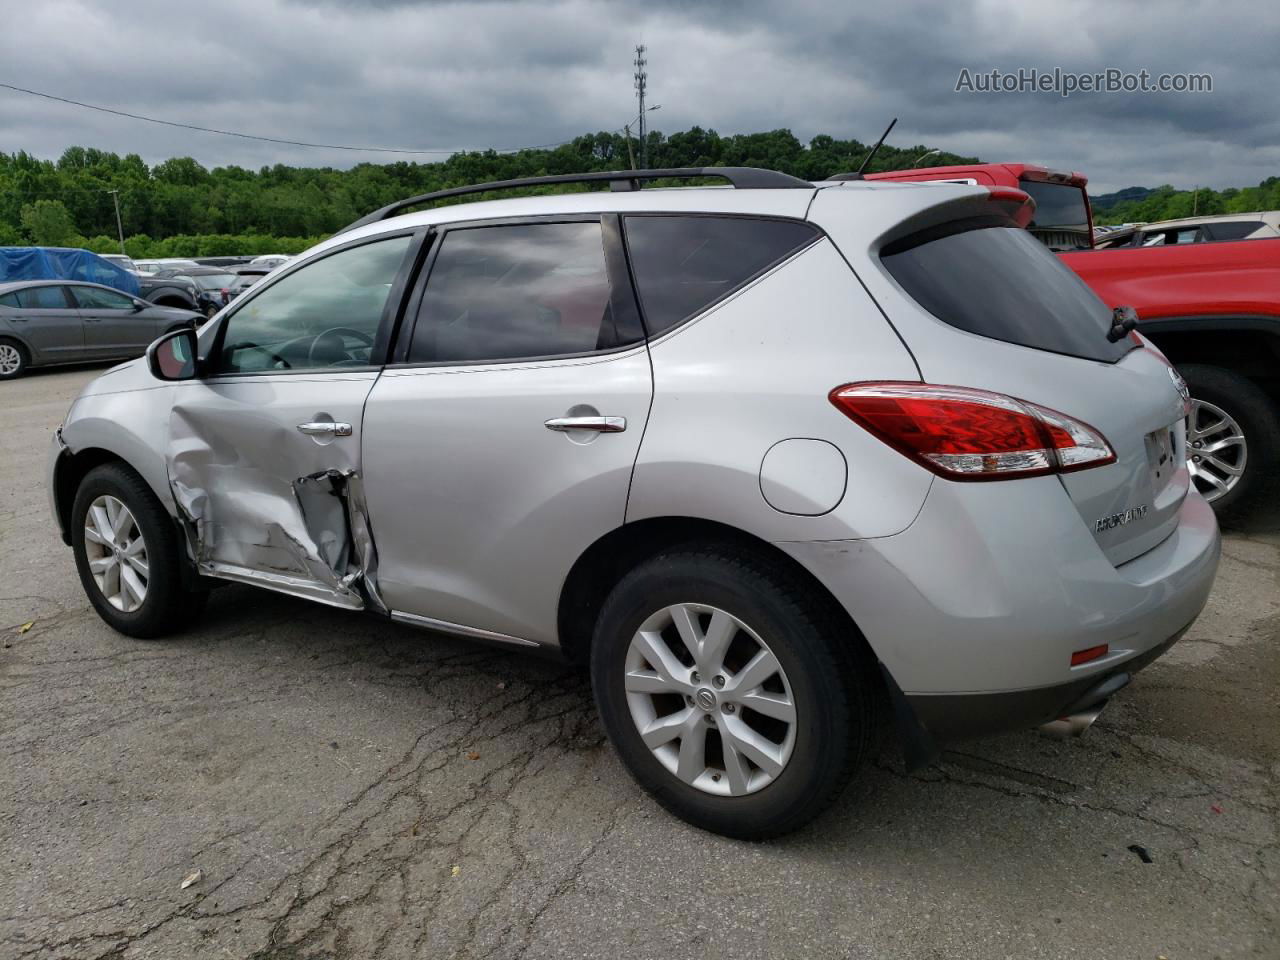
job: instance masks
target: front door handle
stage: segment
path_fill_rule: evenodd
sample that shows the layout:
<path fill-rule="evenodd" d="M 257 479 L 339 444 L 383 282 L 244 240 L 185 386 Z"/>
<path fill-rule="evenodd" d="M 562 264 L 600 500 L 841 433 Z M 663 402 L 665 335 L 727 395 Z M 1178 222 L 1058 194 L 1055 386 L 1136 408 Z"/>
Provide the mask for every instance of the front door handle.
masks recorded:
<path fill-rule="evenodd" d="M 298 424 L 296 428 L 299 432 L 309 436 L 331 435 L 338 437 L 347 437 L 352 435 L 353 429 L 350 423 L 327 421 L 314 421 Z"/>
<path fill-rule="evenodd" d="M 622 417 L 610 416 L 580 416 L 555 418 L 547 420 L 544 425 L 551 430 L 561 432 L 576 430 L 586 430 L 604 433 L 616 433 L 623 432 L 626 428 L 626 419 Z"/>

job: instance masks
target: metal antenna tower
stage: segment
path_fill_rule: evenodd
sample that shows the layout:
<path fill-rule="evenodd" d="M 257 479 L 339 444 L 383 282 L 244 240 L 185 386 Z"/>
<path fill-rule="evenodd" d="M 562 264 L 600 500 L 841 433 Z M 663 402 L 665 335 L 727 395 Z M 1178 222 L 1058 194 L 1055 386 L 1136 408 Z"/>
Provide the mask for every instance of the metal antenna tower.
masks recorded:
<path fill-rule="evenodd" d="M 645 103 L 645 99 L 647 84 L 647 73 L 645 69 L 647 62 L 645 58 L 646 46 L 642 44 L 636 46 L 634 84 L 638 100 L 639 118 L 640 163 L 641 169 L 647 169 L 648 165 L 647 152 L 647 123 Z"/>

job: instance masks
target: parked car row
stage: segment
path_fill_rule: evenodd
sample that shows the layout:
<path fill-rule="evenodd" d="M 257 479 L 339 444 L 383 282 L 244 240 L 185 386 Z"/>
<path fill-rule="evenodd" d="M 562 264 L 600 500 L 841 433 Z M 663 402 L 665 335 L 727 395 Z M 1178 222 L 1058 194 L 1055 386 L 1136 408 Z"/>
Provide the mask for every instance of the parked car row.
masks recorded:
<path fill-rule="evenodd" d="M 209 588 L 227 580 L 522 650 L 545 650 L 587 665 L 606 733 L 635 779 L 678 817 L 727 835 L 764 838 L 799 827 L 827 806 L 867 759 L 880 716 L 891 716 L 910 767 L 929 762 L 948 740 L 1037 726 L 1056 736 L 1082 732 L 1137 672 L 1167 650 L 1199 615 L 1214 581 L 1221 543 L 1213 511 L 1189 480 L 1186 384 L 1161 352 L 1026 230 L 1073 242 L 1081 213 L 1065 193 L 1039 207 L 1023 190 L 971 182 L 892 187 L 843 178 L 814 184 L 768 170 L 696 167 L 539 178 L 442 191 L 382 208 L 270 274 L 198 330 L 177 330 L 86 386 L 53 438 L 49 482 L 55 517 L 94 609 L 117 631 L 144 638 L 173 634 L 197 616 Z M 431 205 L 472 193 L 573 181 L 614 186 L 614 190 Z M 638 189 L 645 179 L 724 178 L 733 188 Z"/>

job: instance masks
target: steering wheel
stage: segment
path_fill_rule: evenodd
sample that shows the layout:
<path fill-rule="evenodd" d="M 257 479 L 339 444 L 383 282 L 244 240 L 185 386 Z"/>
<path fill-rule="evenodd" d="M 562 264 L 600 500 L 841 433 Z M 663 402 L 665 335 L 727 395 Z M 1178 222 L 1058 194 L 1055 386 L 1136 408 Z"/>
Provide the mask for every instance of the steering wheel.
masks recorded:
<path fill-rule="evenodd" d="M 371 349 L 373 345 L 373 338 L 364 332 L 347 327 L 338 326 L 326 329 L 314 338 L 308 352 L 308 365 L 315 366 L 325 361 L 329 366 L 351 361 L 344 338 L 348 336 L 355 338 Z M 341 360 L 324 361 L 323 356 L 329 351 L 343 356 Z"/>

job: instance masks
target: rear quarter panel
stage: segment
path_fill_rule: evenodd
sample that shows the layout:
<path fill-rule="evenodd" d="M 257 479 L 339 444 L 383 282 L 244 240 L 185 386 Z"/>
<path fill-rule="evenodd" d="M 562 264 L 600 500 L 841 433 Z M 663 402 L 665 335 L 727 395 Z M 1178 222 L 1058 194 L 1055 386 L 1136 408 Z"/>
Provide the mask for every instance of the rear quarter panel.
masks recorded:
<path fill-rule="evenodd" d="M 827 399 L 831 389 L 852 381 L 872 379 L 919 379 L 914 361 L 829 240 L 823 239 L 700 316 L 651 343 L 655 398 L 635 469 L 627 516 L 628 521 L 665 516 L 692 516 L 724 523 L 772 541 L 886 537 L 905 529 L 919 513 L 932 476 L 849 421 Z M 761 490 L 761 463 L 774 444 L 793 438 L 824 440 L 838 448 L 848 466 L 847 490 L 837 506 L 818 517 L 783 513 L 770 506 Z"/>

